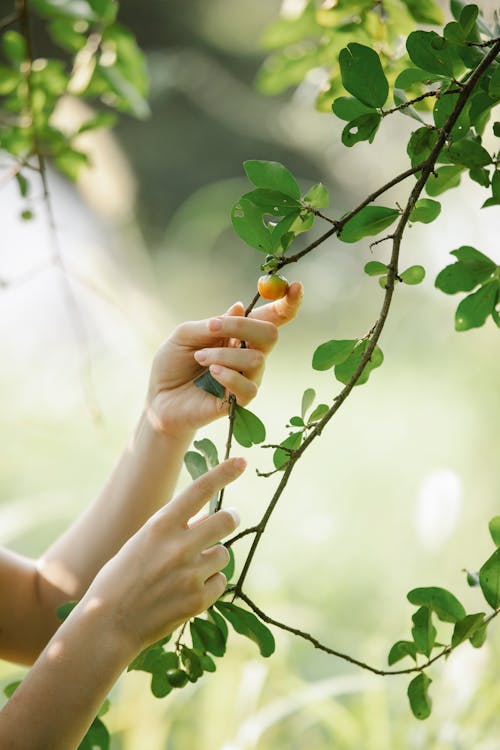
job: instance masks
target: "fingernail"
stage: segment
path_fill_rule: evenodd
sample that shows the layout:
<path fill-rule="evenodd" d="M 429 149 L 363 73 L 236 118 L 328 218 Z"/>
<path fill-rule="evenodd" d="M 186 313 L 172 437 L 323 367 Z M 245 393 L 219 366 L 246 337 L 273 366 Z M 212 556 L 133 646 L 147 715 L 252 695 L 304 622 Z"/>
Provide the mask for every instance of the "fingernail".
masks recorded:
<path fill-rule="evenodd" d="M 210 367 L 209 368 L 211 373 L 215 375 L 220 375 L 222 372 L 222 367 L 221 367 L 218 365 L 210 365 Z"/>
<path fill-rule="evenodd" d="M 246 467 L 247 466 L 247 462 L 244 458 L 240 457 L 232 459 L 233 466 L 239 471 L 243 471 Z"/>
<path fill-rule="evenodd" d="M 208 357 L 207 355 L 207 351 L 202 349 L 203 350 L 196 351 L 193 356 L 195 356 L 194 357 L 198 363 L 203 364 L 207 361 Z"/>
<path fill-rule="evenodd" d="M 213 318 L 208 320 L 208 327 L 210 331 L 215 332 L 219 331 L 223 328 L 223 323 L 221 319 L 219 318 Z"/>
<path fill-rule="evenodd" d="M 234 521 L 236 528 L 239 524 L 241 519 L 240 516 L 239 512 L 234 507 L 230 507 L 224 509 L 227 513 L 231 515 Z"/>

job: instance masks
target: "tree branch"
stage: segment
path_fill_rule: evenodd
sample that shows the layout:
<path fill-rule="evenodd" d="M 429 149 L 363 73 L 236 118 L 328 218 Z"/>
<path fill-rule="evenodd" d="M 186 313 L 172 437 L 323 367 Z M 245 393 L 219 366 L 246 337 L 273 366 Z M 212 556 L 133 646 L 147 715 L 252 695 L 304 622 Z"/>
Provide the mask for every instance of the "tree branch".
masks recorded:
<path fill-rule="evenodd" d="M 461 87 L 456 89 L 451 89 L 444 92 L 440 90 L 435 90 L 427 92 L 411 100 L 405 102 L 388 110 L 381 109 L 380 114 L 384 117 L 398 111 L 402 110 L 411 106 L 427 98 L 432 97 L 436 97 L 438 98 L 443 95 L 456 94 L 461 92 Z"/>

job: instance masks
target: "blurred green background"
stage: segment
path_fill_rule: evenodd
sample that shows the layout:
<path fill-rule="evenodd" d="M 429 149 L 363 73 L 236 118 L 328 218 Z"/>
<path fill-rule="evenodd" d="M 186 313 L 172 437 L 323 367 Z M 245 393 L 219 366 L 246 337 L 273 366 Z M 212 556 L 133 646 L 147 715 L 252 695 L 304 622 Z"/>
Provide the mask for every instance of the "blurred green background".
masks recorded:
<path fill-rule="evenodd" d="M 321 179 L 330 189 L 335 217 L 408 165 L 404 147 L 413 122 L 403 117 L 386 120 L 373 148 L 361 143 L 350 151 L 340 145 L 340 121 L 313 110 L 316 82 L 310 77 L 297 89 L 270 99 L 255 91 L 254 78 L 266 54 L 260 42 L 263 29 L 281 12 L 278 0 L 152 0 L 141 4 L 122 1 L 121 20 L 134 29 L 147 56 L 151 79 L 151 118 L 144 123 L 123 117 L 113 136 L 103 133 L 89 141 L 96 166 L 74 188 L 54 174 L 50 176 L 58 226 L 71 280 L 46 263 L 51 250 L 41 203 L 33 223 L 21 223 L 15 186 L 2 187 L 1 277 L 21 280 L 0 293 L 0 332 L 3 353 L 0 377 L 0 543 L 36 557 L 99 491 L 141 411 L 152 355 L 177 321 L 222 313 L 235 299 L 251 300 L 262 257 L 235 237 L 229 222 L 229 207 L 246 188 L 241 162 L 249 157 L 285 162 L 306 188 Z M 409 634 L 411 609 L 404 595 L 418 584 L 447 586 L 475 611 L 483 607 L 479 592 L 466 586 L 463 568 L 476 569 L 492 551 L 486 522 L 499 511 L 498 426 L 500 420 L 498 334 L 490 320 L 484 329 L 458 334 L 452 329 L 456 301 L 433 289 L 433 280 L 455 247 L 469 243 L 500 261 L 497 209 L 479 210 L 484 197 L 478 185 L 466 181 L 444 199 L 442 216 L 434 226 L 415 225 L 407 233 L 402 264 L 422 263 L 429 273 L 422 286 L 398 288 L 392 314 L 382 337 L 385 365 L 354 393 L 324 435 L 305 455 L 277 509 L 248 579 L 247 593 L 272 616 L 309 631 L 334 648 L 383 668 L 391 643 Z M 116 686 L 109 720 L 115 750 L 172 750 L 202 747 L 206 750 L 420 750 L 500 750 L 500 639 L 495 625 L 487 645 L 480 651 L 464 646 L 433 670 L 434 712 L 423 724 L 412 718 L 406 701 L 406 678 L 376 678 L 278 631 L 276 656 L 262 661 L 253 645 L 235 637 L 216 673 L 159 702 L 150 695 L 146 675 L 131 673 Z M 307 386 L 315 388 L 321 401 L 330 401 L 339 389 L 331 374 L 311 371 L 313 349 L 327 339 L 356 337 L 370 329 L 378 314 L 382 291 L 361 269 L 369 258 L 387 260 L 388 246 L 343 245 L 332 239 L 288 274 L 303 281 L 306 293 L 300 318 L 283 330 L 253 409 L 267 424 L 269 442 L 280 442 Z M 246 452 L 251 467 L 229 496 L 242 512 L 242 528 L 258 519 L 277 479 L 259 479 L 253 470 L 271 468 L 270 452 L 256 448 Z M 83 117 L 80 108 L 69 101 L 60 116 L 67 121 Z M 0 675 L 6 682 L 19 673 L 14 666 L 0 662 Z M 402 184 L 383 201 L 404 201 L 408 185 Z M 223 445 L 224 424 L 202 431 Z M 66 298 L 68 282 L 78 301 L 78 314 L 71 313 Z"/>

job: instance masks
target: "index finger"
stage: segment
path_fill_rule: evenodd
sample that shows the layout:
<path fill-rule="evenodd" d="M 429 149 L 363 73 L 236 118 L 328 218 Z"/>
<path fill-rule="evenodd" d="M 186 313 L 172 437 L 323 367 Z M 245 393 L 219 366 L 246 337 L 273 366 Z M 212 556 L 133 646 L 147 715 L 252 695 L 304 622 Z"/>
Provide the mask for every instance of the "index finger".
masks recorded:
<path fill-rule="evenodd" d="M 233 458 L 225 461 L 201 476 L 171 501 L 162 511 L 169 516 L 169 521 L 185 526 L 190 519 L 203 508 L 203 507 L 217 492 L 240 476 L 246 467 L 246 461 L 242 458 Z"/>
<path fill-rule="evenodd" d="M 270 322 L 277 326 L 283 325 L 291 321 L 296 315 L 302 301 L 303 295 L 303 285 L 299 282 L 292 282 L 288 288 L 287 294 L 283 297 L 271 303 L 266 304 L 254 309 L 250 312 L 249 317 L 258 320 Z"/>

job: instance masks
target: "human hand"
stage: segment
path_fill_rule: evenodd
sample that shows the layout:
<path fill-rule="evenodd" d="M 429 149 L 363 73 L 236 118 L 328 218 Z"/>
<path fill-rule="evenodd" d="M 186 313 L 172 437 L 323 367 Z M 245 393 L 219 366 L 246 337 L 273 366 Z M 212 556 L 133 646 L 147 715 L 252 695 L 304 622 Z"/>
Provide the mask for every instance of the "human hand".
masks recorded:
<path fill-rule="evenodd" d="M 229 561 L 229 551 L 219 541 L 234 531 L 239 521 L 237 511 L 225 509 L 190 523 L 190 519 L 199 512 L 214 494 L 241 475 L 246 465 L 244 459 L 229 459 L 202 476 L 151 517 L 144 525 L 99 572 L 79 605 L 85 608 L 104 608 L 106 620 L 111 627 L 111 634 L 129 643 L 131 658 L 142 649 L 174 630 L 182 623 L 211 606 L 224 592 L 226 579 L 222 571 Z"/>
<path fill-rule="evenodd" d="M 297 281 L 290 285 L 286 296 L 278 300 L 255 309 L 245 318 L 243 303 L 235 303 L 224 315 L 206 320 L 182 323 L 163 344 L 156 355 L 153 363 L 147 399 L 147 414 L 155 429 L 171 435 L 187 434 L 227 413 L 229 407 L 226 402 L 198 388 L 193 382 L 207 367 L 215 379 L 229 392 L 235 395 L 238 404 L 245 406 L 256 395 L 263 373 L 265 358 L 276 342 L 278 334 L 277 328 L 293 319 L 298 311 L 303 295 L 302 285 Z M 240 341 L 246 341 L 246 348 L 241 348 Z"/>

